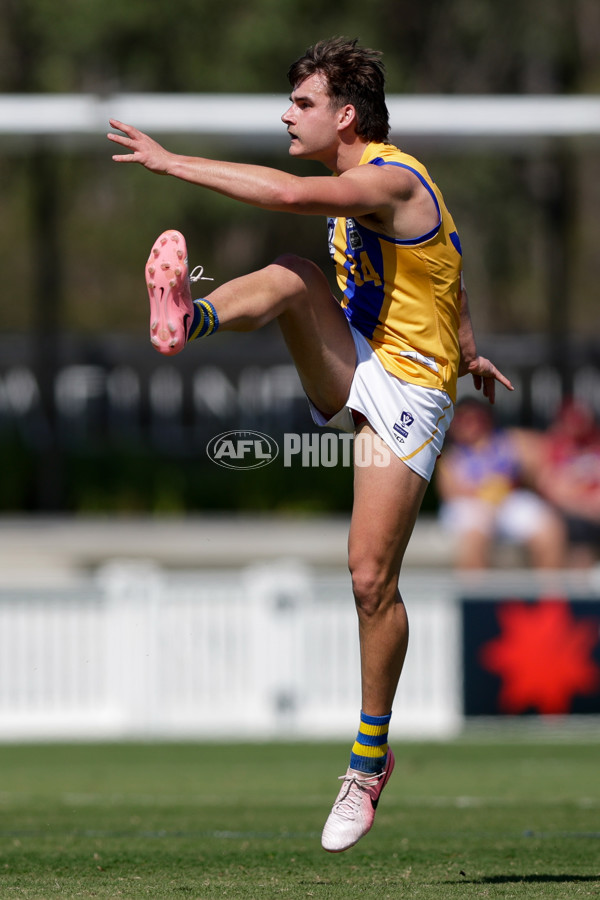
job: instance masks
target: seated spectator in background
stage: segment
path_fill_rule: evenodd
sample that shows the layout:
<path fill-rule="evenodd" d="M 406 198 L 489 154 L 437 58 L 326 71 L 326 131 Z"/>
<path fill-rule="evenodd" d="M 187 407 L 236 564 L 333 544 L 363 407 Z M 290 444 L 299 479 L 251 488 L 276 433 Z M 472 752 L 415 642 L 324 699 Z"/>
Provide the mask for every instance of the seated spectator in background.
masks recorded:
<path fill-rule="evenodd" d="M 600 430 L 591 411 L 583 405 L 568 399 L 563 405 L 551 426 L 541 438 L 537 461 L 532 473 L 535 489 L 565 518 L 570 549 L 569 564 L 575 566 L 590 566 L 600 559 Z"/>
<path fill-rule="evenodd" d="M 449 442 L 438 463 L 436 483 L 441 502 L 440 520 L 457 540 L 457 567 L 464 569 L 484 568 L 490 566 L 494 544 L 500 540 L 526 547 L 531 565 L 538 568 L 551 568 L 563 566 L 565 557 L 565 528 L 560 516 L 534 492 L 523 487 L 523 479 L 531 453 L 527 432 L 495 428 L 492 411 L 477 400 L 468 398 L 457 405 L 453 422 L 448 433 Z"/>

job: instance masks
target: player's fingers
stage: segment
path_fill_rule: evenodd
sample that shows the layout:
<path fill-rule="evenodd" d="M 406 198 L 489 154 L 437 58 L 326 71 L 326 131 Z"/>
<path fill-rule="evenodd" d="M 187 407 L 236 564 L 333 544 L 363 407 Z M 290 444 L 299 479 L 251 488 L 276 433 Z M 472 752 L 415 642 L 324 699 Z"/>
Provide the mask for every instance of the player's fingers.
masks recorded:
<path fill-rule="evenodd" d="M 108 139 L 125 147 L 132 147 L 133 141 L 129 138 L 119 134 L 108 133 L 107 136 Z"/>
<path fill-rule="evenodd" d="M 134 135 L 138 131 L 134 127 L 115 119 L 109 119 L 109 123 L 112 127 L 117 129 L 121 131 L 130 137 Z"/>
<path fill-rule="evenodd" d="M 489 400 L 490 404 L 494 404 L 495 400 L 495 380 L 493 376 L 488 376 L 483 379 L 484 385 L 483 393 L 487 398 Z"/>
<path fill-rule="evenodd" d="M 514 387 L 509 379 L 500 372 L 498 371 L 496 375 L 496 379 L 508 389 L 508 390 L 513 391 Z"/>
<path fill-rule="evenodd" d="M 502 384 L 509 390 L 513 391 L 515 389 L 509 379 L 500 372 L 492 362 L 485 358 L 480 357 L 473 366 L 479 368 L 481 375 L 485 378 L 495 379 Z"/>
<path fill-rule="evenodd" d="M 124 154 L 122 155 L 113 155 L 111 160 L 118 162 L 138 162 L 136 154 Z"/>

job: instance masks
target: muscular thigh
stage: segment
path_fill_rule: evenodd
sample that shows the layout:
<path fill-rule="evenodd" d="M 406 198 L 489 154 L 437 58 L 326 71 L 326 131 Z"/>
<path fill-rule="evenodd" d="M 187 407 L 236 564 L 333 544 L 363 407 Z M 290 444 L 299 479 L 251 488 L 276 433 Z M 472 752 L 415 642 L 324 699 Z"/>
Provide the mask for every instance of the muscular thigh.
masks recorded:
<path fill-rule="evenodd" d="M 285 341 L 292 356 L 304 389 L 317 408 L 327 416 L 332 416 L 345 404 L 356 366 L 356 352 L 353 338 L 344 313 L 332 294 L 327 279 L 321 270 L 311 262 L 294 256 L 285 256 L 277 260 L 277 264 L 296 274 L 303 287 L 277 318 Z"/>
<path fill-rule="evenodd" d="M 396 578 L 427 487 L 427 481 L 410 468 L 390 450 L 366 422 L 357 433 L 355 442 L 365 441 L 363 449 L 357 445 L 354 474 L 354 500 L 349 541 L 349 560 L 351 569 L 360 566 L 373 567 L 383 579 Z M 368 444 L 372 444 L 372 452 L 369 456 Z"/>

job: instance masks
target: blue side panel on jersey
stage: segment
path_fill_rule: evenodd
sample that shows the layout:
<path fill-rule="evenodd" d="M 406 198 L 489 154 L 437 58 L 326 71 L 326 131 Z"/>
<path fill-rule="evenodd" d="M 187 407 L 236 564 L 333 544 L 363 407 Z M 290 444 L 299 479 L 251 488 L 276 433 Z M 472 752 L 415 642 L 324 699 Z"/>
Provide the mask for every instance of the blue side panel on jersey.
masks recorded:
<path fill-rule="evenodd" d="M 361 252 L 366 252 L 371 266 L 378 275 L 381 283 L 377 286 L 372 280 L 357 286 L 351 271 L 351 263 L 347 260 L 344 267 L 347 272 L 347 285 L 344 292 L 347 302 L 345 313 L 351 324 L 366 338 L 372 338 L 375 330 L 380 321 L 379 317 L 385 296 L 384 290 L 383 261 L 381 247 L 378 237 L 375 233 L 362 228 L 354 222 L 354 230 L 361 236 L 362 246 L 353 250 L 350 246 L 350 235 L 347 227 L 347 253 L 351 255 L 356 263 L 356 272 L 364 283 L 364 274 L 361 267 L 360 258 Z"/>
<path fill-rule="evenodd" d="M 462 249 L 460 239 L 458 234 L 455 230 L 449 234 L 449 236 L 451 241 L 458 253 L 462 256 Z"/>

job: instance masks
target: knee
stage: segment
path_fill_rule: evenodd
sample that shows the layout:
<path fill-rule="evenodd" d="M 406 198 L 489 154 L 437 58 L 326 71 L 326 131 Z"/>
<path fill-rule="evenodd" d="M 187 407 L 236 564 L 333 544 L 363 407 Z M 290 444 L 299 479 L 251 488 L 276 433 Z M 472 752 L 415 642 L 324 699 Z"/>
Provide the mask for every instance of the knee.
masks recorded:
<path fill-rule="evenodd" d="M 350 564 L 353 592 L 359 617 L 369 619 L 396 602 L 398 586 L 398 573 L 388 574 L 383 567 L 379 567 L 374 561 L 366 560 Z"/>
<path fill-rule="evenodd" d="M 308 259 L 292 253 L 284 253 L 275 258 L 272 264 L 280 266 L 298 274 L 302 274 L 305 270 L 313 265 Z"/>
<path fill-rule="evenodd" d="M 325 278 L 318 266 L 310 260 L 291 253 L 287 253 L 279 256 L 273 261 L 272 266 L 285 270 L 297 282 L 296 289 L 299 281 L 310 292 L 315 282 Z"/>

